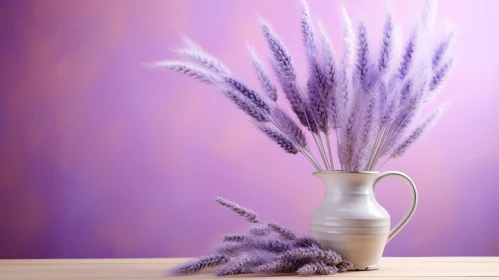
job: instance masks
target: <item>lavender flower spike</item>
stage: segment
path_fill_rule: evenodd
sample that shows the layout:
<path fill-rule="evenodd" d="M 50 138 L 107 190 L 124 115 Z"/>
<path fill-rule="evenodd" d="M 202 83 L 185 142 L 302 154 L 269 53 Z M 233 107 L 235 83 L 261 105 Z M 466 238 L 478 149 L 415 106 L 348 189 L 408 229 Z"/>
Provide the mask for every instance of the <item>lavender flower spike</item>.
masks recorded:
<path fill-rule="evenodd" d="M 419 20 L 418 24 L 419 24 L 418 28 L 421 29 L 420 34 L 423 35 L 422 38 L 427 38 L 429 34 L 433 31 L 435 24 L 436 20 L 437 8 L 437 0 L 424 0 L 423 6 Z"/>
<path fill-rule="evenodd" d="M 247 256 L 245 256 L 227 264 L 215 273 L 216 276 L 221 276 L 234 275 L 246 273 L 250 273 L 251 271 L 245 266 L 250 262 L 251 258 Z"/>
<path fill-rule="evenodd" d="M 336 91 L 337 81 L 337 75 L 336 62 L 335 57 L 334 50 L 331 43 L 326 31 L 322 24 L 320 22 L 319 26 L 321 37 L 324 63 L 323 67 L 323 71 L 325 78 L 325 100 L 327 111 L 327 115 L 332 126 L 332 127 L 337 128 L 339 123 L 337 122 L 338 116 Z"/>
<path fill-rule="evenodd" d="M 291 56 L 279 38 L 270 27 L 270 25 L 260 18 L 260 23 L 263 34 L 269 48 L 272 54 L 271 64 L 278 78 L 284 92 L 293 110 L 298 117 L 301 123 L 314 133 L 317 133 L 317 127 L 308 106 L 300 93 L 300 90 L 297 84 L 296 71 L 291 59 Z"/>
<path fill-rule="evenodd" d="M 254 211 L 247 209 L 241 206 L 234 202 L 232 202 L 226 199 L 221 197 L 216 197 L 215 201 L 222 206 L 226 207 L 237 213 L 239 215 L 243 217 L 247 220 L 252 223 L 260 223 L 258 216 Z"/>
<path fill-rule="evenodd" d="M 432 59 L 432 67 L 433 69 L 437 69 L 440 65 L 441 61 L 446 57 L 448 48 L 449 48 L 452 43 L 453 37 L 454 37 L 454 33 L 452 32 L 448 32 L 450 33 L 445 34 L 444 38 L 441 40 L 435 49 L 434 52 Z"/>
<path fill-rule="evenodd" d="M 288 153 L 293 154 L 297 154 L 299 151 L 295 144 L 285 135 L 273 129 L 266 125 L 260 123 L 259 128 L 259 129 L 271 139 L 273 140 L 282 148 Z"/>
<path fill-rule="evenodd" d="M 299 248 L 287 251 L 281 254 L 281 259 L 293 260 L 306 259 L 310 259 L 310 258 L 323 261 L 331 265 L 335 265 L 339 264 L 342 260 L 341 256 L 335 252 L 330 250 L 324 250 L 317 248 Z"/>
<path fill-rule="evenodd" d="M 447 62 L 437 69 L 436 68 L 436 72 L 433 75 L 432 79 L 430 83 L 430 91 L 432 91 L 442 84 L 449 71 L 452 66 L 453 59 L 449 59 Z"/>
<path fill-rule="evenodd" d="M 362 85 L 364 90 L 369 90 L 370 82 L 368 79 L 370 62 L 369 51 L 369 47 L 366 28 L 364 23 L 360 22 L 358 33 L 358 43 L 357 54 L 356 69 L 356 73 Z"/>
<path fill-rule="evenodd" d="M 222 255 L 213 255 L 211 256 L 202 257 L 198 259 L 178 266 L 169 271 L 169 275 L 187 275 L 196 273 L 205 269 L 214 267 L 222 265 L 228 262 L 229 260 L 228 258 Z"/>
<path fill-rule="evenodd" d="M 413 32 L 409 38 L 409 39 L 406 44 L 402 58 L 402 60 L 401 64 L 399 68 L 399 77 L 402 81 L 407 75 L 412 66 L 416 49 L 417 37 L 417 33 Z"/>
<path fill-rule="evenodd" d="M 307 264 L 299 268 L 297 271 L 300 275 L 327 275 L 336 274 L 338 270 L 337 269 L 337 268 L 333 266 L 329 266 L 325 263 L 321 261 L 317 261 L 319 262 L 315 262 Z"/>
<path fill-rule="evenodd" d="M 357 171 L 360 170 L 364 170 L 369 159 L 369 152 L 371 148 L 373 131 L 375 124 L 377 124 L 377 116 L 375 111 L 376 107 L 376 98 L 377 96 L 372 93 L 367 96 L 365 96 L 363 101 L 362 107 L 359 113 L 361 114 L 362 121 L 358 131 L 357 140 L 363 145 L 356 145 L 354 152 L 353 165 L 352 163 L 353 170 Z"/>
<path fill-rule="evenodd" d="M 265 240 L 257 239 L 247 243 L 249 249 L 250 248 L 266 251 L 270 253 L 281 253 L 289 250 L 292 249 L 293 244 L 291 242 L 282 240 L 280 239 L 271 239 Z"/>
<path fill-rule="evenodd" d="M 394 38 L 394 31 L 393 33 L 394 27 L 393 22 L 391 14 L 388 14 L 385 20 L 383 32 L 383 36 L 381 48 L 379 60 L 378 67 L 380 74 L 385 74 L 389 68 L 393 59 Z"/>
<path fill-rule="evenodd" d="M 263 227 L 259 226 L 261 227 L 253 227 L 249 229 L 250 233 L 257 236 L 265 236 L 269 234 L 270 234 L 270 229 L 267 227 Z"/>
<path fill-rule="evenodd" d="M 296 235 L 289 229 L 278 224 L 273 222 L 269 222 L 268 225 L 268 227 L 279 234 L 284 238 L 288 240 L 292 240 L 296 239 Z"/>
<path fill-rule="evenodd" d="M 307 58 L 310 60 L 316 60 L 318 52 L 315 42 L 314 35 L 314 31 L 312 26 L 310 13 L 308 5 L 305 0 L 301 0 L 302 8 L 301 28 L 302 36 L 302 40 L 305 46 Z"/>
<path fill-rule="evenodd" d="M 287 272 L 296 272 L 296 271 L 299 267 L 303 266 L 305 262 L 301 261 L 291 260 L 281 259 L 277 259 L 263 264 L 257 267 L 256 266 L 255 272 L 258 273 L 266 273 Z"/>
<path fill-rule="evenodd" d="M 413 144 L 428 131 L 428 129 L 436 123 L 441 115 L 444 113 L 448 105 L 444 105 L 436 109 L 415 129 L 413 131 L 402 143 L 398 145 L 398 146 L 391 155 L 391 158 L 395 158 L 400 156 L 404 154 L 412 144 Z"/>
<path fill-rule="evenodd" d="M 274 60 L 278 63 L 278 67 L 281 74 L 294 81 L 296 80 L 296 71 L 294 66 L 291 60 L 291 56 L 287 50 L 284 45 L 276 34 L 271 28 L 269 24 L 260 18 L 260 23 L 263 34 L 268 46 L 272 53 Z"/>
<path fill-rule="evenodd" d="M 342 3 L 342 12 L 341 10 L 344 29 L 344 37 L 343 35 L 344 42 L 345 48 L 344 46 L 344 51 L 343 62 L 347 68 L 351 64 L 354 59 L 355 42 L 355 38 L 353 30 L 351 21 L 345 6 Z"/>
<path fill-rule="evenodd" d="M 325 105 L 325 100 L 326 102 L 328 92 L 326 92 L 326 79 L 322 70 L 322 66 L 318 63 L 318 52 L 314 38 L 314 31 L 312 25 L 308 6 L 305 0 L 302 0 L 302 15 L 301 24 L 302 38 L 306 52 L 309 66 L 309 78 L 307 83 L 309 103 L 311 107 L 312 111 L 315 115 L 314 119 L 317 123 L 320 129 L 325 132 L 327 129 L 327 113 Z"/>
<path fill-rule="evenodd" d="M 243 83 L 231 77 L 226 77 L 225 76 L 224 81 L 228 87 L 233 89 L 237 91 L 244 96 L 262 110 L 268 113 L 270 110 L 270 106 L 268 105 L 266 100 L 261 97 L 258 93 L 251 89 Z"/>
<path fill-rule="evenodd" d="M 248 248 L 248 244 L 247 243 L 248 239 L 244 238 L 244 242 L 238 241 L 234 241 L 230 242 L 228 241 L 218 245 L 215 250 L 217 254 L 220 254 L 229 257 L 234 257 L 239 255 Z"/>
<path fill-rule="evenodd" d="M 337 104 L 338 116 L 337 121 L 342 129 L 346 130 L 350 119 L 348 115 L 351 91 L 351 80 L 352 76 L 351 69 L 352 63 L 354 59 L 355 47 L 355 38 L 351 22 L 346 9 L 344 5 L 342 5 L 342 15 L 344 27 L 344 52 L 342 61 L 340 83 L 338 87 L 338 100 Z M 340 152 L 340 159 L 342 156 Z"/>
<path fill-rule="evenodd" d="M 306 137 L 303 131 L 286 112 L 276 107 L 275 106 L 271 112 L 272 119 L 275 123 L 294 143 L 300 147 L 305 148 L 307 145 Z"/>
<path fill-rule="evenodd" d="M 189 38 L 183 34 L 182 36 L 183 40 L 185 44 L 186 44 L 188 48 L 181 49 L 177 50 L 177 53 L 184 57 L 188 59 L 192 62 L 201 66 L 209 70 L 218 75 L 225 76 L 230 76 L 230 70 L 222 63 L 217 59 L 213 57 L 207 53 L 200 47 Z"/>
<path fill-rule="evenodd" d="M 197 80 L 207 84 L 213 84 L 218 82 L 218 79 L 205 70 L 194 65 L 189 63 L 178 61 L 164 61 L 162 62 L 158 62 L 150 64 L 150 67 L 159 68 L 165 68 L 177 72 L 182 73 Z"/>
<path fill-rule="evenodd" d="M 231 234 L 227 235 L 223 235 L 222 240 L 224 242 L 241 242 L 245 240 L 246 240 L 246 236 L 245 236 L 241 234 Z"/>
<path fill-rule="evenodd" d="M 276 86 L 273 84 L 269 76 L 265 70 L 263 64 L 259 59 L 255 51 L 249 46 L 248 45 L 248 49 L 251 55 L 253 66 L 259 80 L 262 88 L 267 95 L 268 95 L 271 100 L 276 101 L 278 98 Z"/>
<path fill-rule="evenodd" d="M 239 93 L 232 90 L 223 90 L 223 93 L 230 99 L 242 110 L 256 121 L 259 122 L 267 122 L 269 119 L 269 115 L 266 111 L 259 108 L 252 102 L 243 96 Z"/>
<path fill-rule="evenodd" d="M 387 92 L 389 91 L 388 87 L 382 83 L 380 85 L 380 93 L 383 99 L 381 100 L 380 107 L 381 108 L 380 123 L 383 126 L 388 124 L 392 122 L 396 113 L 396 109 L 399 104 L 398 96 L 395 96 L 392 91 L 392 93 Z"/>

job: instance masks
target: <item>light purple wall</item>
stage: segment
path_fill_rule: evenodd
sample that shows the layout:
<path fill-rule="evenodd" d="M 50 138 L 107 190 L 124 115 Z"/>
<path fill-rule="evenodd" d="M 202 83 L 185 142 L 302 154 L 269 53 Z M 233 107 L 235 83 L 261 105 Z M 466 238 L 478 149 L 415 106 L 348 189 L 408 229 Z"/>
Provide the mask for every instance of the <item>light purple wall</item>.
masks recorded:
<path fill-rule="evenodd" d="M 0 3 L 0 178 L 0 258 L 103 257 L 178 257 L 205 254 L 221 233 L 235 231 L 244 226 L 242 221 L 213 202 L 214 196 L 223 196 L 257 210 L 263 219 L 279 221 L 301 233 L 307 233 L 308 215 L 322 198 L 324 187 L 320 181 L 311 176 L 312 168 L 303 157 L 286 155 L 252 127 L 245 117 L 215 90 L 173 72 L 147 70 L 139 63 L 174 58 L 170 48 L 180 45 L 179 31 L 186 33 L 223 61 L 240 77 L 257 86 L 245 48 L 245 41 L 253 44 L 263 58 L 267 55 L 257 22 L 257 13 L 269 20 L 288 46 L 303 77 L 305 63 L 300 42 L 298 1 L 279 0 L 101 1 L 11 1 Z M 420 205 L 412 221 L 386 248 L 386 256 L 499 255 L 499 171 L 499 129 L 499 62 L 498 1 L 463 1 L 441 0 L 438 15 L 457 23 L 460 31 L 456 49 L 456 68 L 434 104 L 452 101 L 452 106 L 436 128 L 403 158 L 391 161 L 383 169 L 404 171 L 413 178 L 420 191 Z M 386 6 L 383 1 L 345 0 L 354 22 L 365 17 L 373 39 L 378 39 Z M 409 202 L 407 189 L 398 180 L 387 180 L 379 189 L 378 199 L 392 214 L 393 223 L 402 216 Z M 342 49 L 337 1 L 310 0 L 312 16 L 325 22 L 335 45 Z M 393 1 L 394 17 L 407 34 L 421 1 Z"/>

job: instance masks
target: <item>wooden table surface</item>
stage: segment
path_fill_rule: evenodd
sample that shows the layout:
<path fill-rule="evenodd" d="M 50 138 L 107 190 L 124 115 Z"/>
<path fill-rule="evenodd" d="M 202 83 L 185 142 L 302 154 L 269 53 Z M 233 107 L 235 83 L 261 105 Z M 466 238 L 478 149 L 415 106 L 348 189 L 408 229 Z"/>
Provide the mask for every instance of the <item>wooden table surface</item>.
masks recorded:
<path fill-rule="evenodd" d="M 90 279 L 94 280 L 115 279 L 136 279 L 145 280 L 165 278 L 164 273 L 170 268 L 187 260 L 178 259 L 65 259 L 43 260 L 0 260 L 0 279 L 44 279 L 61 280 Z M 371 278 L 376 280 L 389 279 L 400 279 L 405 280 L 422 279 L 426 280 L 437 279 L 441 280 L 460 279 L 499 279 L 499 257 L 434 257 L 432 258 L 383 258 L 380 270 L 372 271 L 355 271 L 327 276 L 310 276 L 306 279 L 321 279 L 330 277 L 336 279 L 346 279 L 350 280 Z M 271 277 L 259 275 L 244 275 L 233 277 L 224 277 L 218 279 L 231 279 L 235 278 L 252 279 L 286 279 L 293 278 L 304 279 L 303 277 L 294 275 L 282 275 Z M 216 278 L 213 276 L 205 273 L 186 277 L 170 277 L 166 279 L 181 279 L 194 278 L 199 279 Z"/>

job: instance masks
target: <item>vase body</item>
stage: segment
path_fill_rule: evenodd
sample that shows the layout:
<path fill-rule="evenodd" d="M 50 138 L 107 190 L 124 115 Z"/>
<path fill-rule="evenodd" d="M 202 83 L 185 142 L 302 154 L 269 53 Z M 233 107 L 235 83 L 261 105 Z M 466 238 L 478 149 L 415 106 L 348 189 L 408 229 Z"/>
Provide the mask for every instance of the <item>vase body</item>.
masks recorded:
<path fill-rule="evenodd" d="M 417 192 L 411 179 L 401 172 L 388 172 L 381 174 L 377 172 L 354 172 L 327 171 L 313 173 L 326 184 L 326 189 L 324 199 L 313 211 L 310 216 L 310 231 L 312 236 L 320 242 L 323 247 L 335 250 L 354 264 L 354 270 L 367 270 L 378 269 L 383 252 L 386 244 L 408 221 L 413 215 L 417 202 Z M 403 219 L 392 231 L 390 227 L 390 215 L 377 201 L 375 197 L 375 185 L 380 179 L 392 175 L 401 176 L 410 184 L 413 201 L 412 206 Z"/>

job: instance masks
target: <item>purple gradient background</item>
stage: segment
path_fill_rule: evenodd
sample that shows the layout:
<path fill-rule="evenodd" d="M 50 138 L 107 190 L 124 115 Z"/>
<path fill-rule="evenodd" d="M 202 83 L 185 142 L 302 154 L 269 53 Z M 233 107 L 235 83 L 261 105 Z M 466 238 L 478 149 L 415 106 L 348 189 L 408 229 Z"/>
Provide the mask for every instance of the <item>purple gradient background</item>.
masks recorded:
<path fill-rule="evenodd" d="M 244 226 L 242 221 L 213 202 L 215 196 L 223 196 L 255 209 L 265 219 L 278 221 L 302 233 L 308 233 L 308 215 L 321 199 L 324 189 L 322 183 L 311 175 L 312 168 L 304 158 L 285 154 L 252 128 L 245 116 L 213 89 L 175 73 L 145 69 L 140 63 L 175 57 L 169 49 L 180 44 L 179 30 L 186 33 L 227 64 L 239 76 L 256 85 L 244 41 L 252 43 L 263 58 L 267 54 L 256 19 L 256 11 L 270 21 L 288 46 L 303 77 L 305 64 L 298 29 L 300 10 L 298 1 L 279 0 L 105 1 L 12 1 L 0 1 L 1 55 L 0 78 L 0 258 L 123 257 L 178 257 L 205 254 L 221 233 L 237 230 Z M 410 175 L 419 187 L 420 205 L 412 221 L 386 248 L 385 256 L 420 256 L 499 255 L 499 202 L 499 132 L 497 122 L 499 115 L 499 62 L 498 1 L 462 1 L 440 0 L 439 16 L 458 23 L 460 33 L 456 48 L 457 66 L 434 104 L 452 101 L 452 106 L 436 128 L 404 157 L 389 162 L 382 170 L 400 170 Z M 385 1 L 345 0 L 354 21 L 365 18 L 377 45 L 386 6 Z M 378 199 L 392 215 L 392 225 L 402 216 L 409 204 L 408 191 L 401 181 L 387 179 L 379 189 Z M 339 54 L 341 40 L 337 1 L 309 0 L 313 17 L 325 21 Z M 420 1 L 392 1 L 394 16 L 407 33 L 420 6 Z"/>

